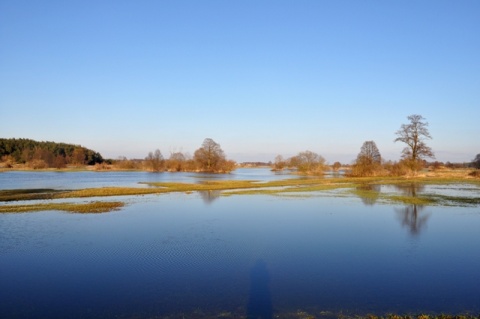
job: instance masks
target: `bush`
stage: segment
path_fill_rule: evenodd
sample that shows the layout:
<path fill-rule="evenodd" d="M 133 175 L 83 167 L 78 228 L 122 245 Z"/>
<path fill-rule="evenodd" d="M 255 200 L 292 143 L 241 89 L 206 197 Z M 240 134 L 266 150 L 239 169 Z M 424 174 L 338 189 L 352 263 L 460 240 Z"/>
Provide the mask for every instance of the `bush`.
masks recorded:
<path fill-rule="evenodd" d="M 435 171 L 441 169 L 443 167 L 443 163 L 439 162 L 440 161 L 436 161 L 431 164 L 431 169 Z"/>
<path fill-rule="evenodd" d="M 478 170 L 475 170 L 470 173 L 469 172 L 469 176 L 475 177 L 476 178 L 480 178 L 480 169 L 476 169 Z"/>
<path fill-rule="evenodd" d="M 139 163 L 133 160 L 129 160 L 125 157 L 120 157 L 119 159 L 114 162 L 114 166 L 116 169 L 125 170 L 129 170 L 138 169 L 139 167 Z"/>
<path fill-rule="evenodd" d="M 402 176 L 407 175 L 410 171 L 410 169 L 405 165 L 404 161 L 399 161 L 401 162 L 388 162 L 384 164 L 384 168 L 387 170 L 389 175 L 392 176 Z"/>
<path fill-rule="evenodd" d="M 48 168 L 48 167 L 47 163 L 43 160 L 36 159 L 29 162 L 28 161 L 28 166 L 33 169 L 43 169 Z"/>
<path fill-rule="evenodd" d="M 299 153 L 295 156 L 290 159 L 290 166 L 296 167 L 298 172 L 303 174 L 310 175 L 321 175 L 326 167 L 325 160 L 322 156 L 316 153 L 307 150 Z"/>
<path fill-rule="evenodd" d="M 94 169 L 95 171 L 110 170 L 111 168 L 109 164 L 106 163 L 108 162 L 105 162 L 101 163 L 97 163 L 94 165 Z"/>

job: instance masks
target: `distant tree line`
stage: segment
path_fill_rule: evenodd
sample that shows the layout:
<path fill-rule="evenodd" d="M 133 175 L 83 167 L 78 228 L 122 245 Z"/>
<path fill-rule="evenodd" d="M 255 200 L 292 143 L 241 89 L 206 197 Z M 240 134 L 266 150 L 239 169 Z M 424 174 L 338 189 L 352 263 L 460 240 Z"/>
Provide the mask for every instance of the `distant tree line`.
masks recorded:
<path fill-rule="evenodd" d="M 69 165 L 95 165 L 97 169 L 111 169 L 112 167 L 120 169 L 142 169 L 157 172 L 165 171 L 178 172 L 187 171 L 221 173 L 227 173 L 235 169 L 238 165 L 233 161 L 227 159 L 220 145 L 210 138 L 206 138 L 192 157 L 188 153 L 176 152 L 171 152 L 169 157 L 165 158 L 159 149 L 148 153 L 144 160 L 130 160 L 124 157 L 114 160 L 105 161 L 99 153 L 81 146 L 72 144 L 49 142 L 40 142 L 29 139 L 0 139 L 0 159 L 4 167 L 11 167 L 15 164 L 25 164 L 29 167 L 36 169 L 45 168 L 63 168 Z M 426 144 L 426 140 L 432 139 L 428 129 L 428 122 L 420 115 L 415 114 L 407 117 L 410 122 L 401 125 L 400 129 L 395 132 L 396 138 L 394 142 L 403 142 L 406 146 L 402 151 L 402 160 L 394 162 L 383 160 L 379 150 L 373 140 L 364 142 L 356 159 L 351 165 L 346 165 L 349 169 L 347 175 L 354 176 L 398 176 L 416 173 L 429 164 L 434 170 L 445 166 L 449 168 L 456 168 L 468 166 L 480 169 L 480 153 L 469 164 L 461 164 L 443 163 L 436 161 L 428 164 L 426 158 L 434 158 L 434 154 L 431 148 Z M 308 150 L 286 159 L 279 154 L 272 165 L 274 171 L 289 169 L 295 170 L 302 174 L 309 175 L 321 175 L 328 167 L 324 158 L 318 154 Z M 334 171 L 338 171 L 342 166 L 340 162 L 335 162 L 331 167 Z M 245 166 L 258 166 L 266 163 L 249 163 Z M 480 176 L 480 171 L 476 170 L 475 176 Z"/>
<path fill-rule="evenodd" d="M 285 169 L 296 169 L 299 173 L 307 175 L 321 175 L 327 167 L 325 159 L 320 155 L 312 151 L 306 150 L 307 151 L 300 152 L 295 156 L 285 159 L 280 155 L 276 156 L 273 166 L 273 171 L 279 171 Z"/>
<path fill-rule="evenodd" d="M 0 138 L 0 159 L 9 166 L 16 164 L 25 164 L 30 167 L 35 169 L 48 168 L 63 168 L 69 165 L 93 165 L 105 161 L 99 153 L 79 145 L 43 141 L 37 141 L 29 139 L 18 139 L 12 138 L 10 139 Z"/>
<path fill-rule="evenodd" d="M 230 172 L 236 168 L 236 162 L 227 159 L 220 145 L 210 138 L 206 138 L 203 142 L 200 148 L 195 151 L 193 157 L 188 154 L 180 152 L 172 152 L 168 158 L 165 158 L 159 149 L 148 153 L 144 160 L 130 160 L 123 158 L 113 162 L 114 166 L 123 169 L 141 169 L 156 172 L 161 172 L 165 171 L 174 172 L 197 172 L 220 173 L 226 173 Z"/>

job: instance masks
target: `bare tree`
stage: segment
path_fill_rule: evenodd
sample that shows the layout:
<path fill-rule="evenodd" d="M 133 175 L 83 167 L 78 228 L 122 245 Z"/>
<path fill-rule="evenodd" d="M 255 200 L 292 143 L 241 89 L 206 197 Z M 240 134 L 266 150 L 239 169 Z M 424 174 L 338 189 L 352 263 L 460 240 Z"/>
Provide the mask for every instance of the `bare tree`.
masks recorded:
<path fill-rule="evenodd" d="M 362 145 L 361 149 L 353 166 L 351 174 L 353 176 L 373 176 L 377 174 L 381 169 L 381 156 L 379 151 L 374 141 L 367 141 Z"/>
<path fill-rule="evenodd" d="M 168 170 L 171 171 L 181 171 L 185 169 L 184 165 L 186 160 L 186 159 L 185 155 L 181 152 L 172 152 L 166 164 Z"/>
<path fill-rule="evenodd" d="M 282 155 L 277 155 L 275 158 L 274 166 L 273 170 L 276 171 L 280 171 L 284 169 L 286 165 L 286 163 Z"/>
<path fill-rule="evenodd" d="M 336 173 L 341 167 L 341 163 L 337 161 L 333 163 L 332 168 Z"/>
<path fill-rule="evenodd" d="M 424 141 L 426 139 L 432 139 L 427 127 L 428 127 L 428 122 L 423 122 L 424 118 L 420 115 L 415 114 L 407 117 L 410 122 L 409 124 L 402 124 L 400 129 L 395 133 L 398 137 L 394 140 L 395 142 L 399 141 L 408 145 L 403 150 L 402 158 L 409 160 L 413 163 L 416 163 L 420 160 L 427 157 L 434 158 L 434 154 L 429 146 L 427 146 Z"/>
<path fill-rule="evenodd" d="M 380 164 L 381 162 L 381 156 L 379 151 L 374 141 L 365 141 L 361 148 L 360 152 L 357 157 L 357 159 L 362 158 L 368 160 L 368 162 Z"/>
<path fill-rule="evenodd" d="M 163 170 L 164 158 L 159 149 L 156 149 L 153 153 L 149 152 L 148 156 L 145 159 L 148 166 L 152 171 L 157 172 Z"/>
<path fill-rule="evenodd" d="M 306 150 L 308 151 L 301 152 L 296 156 L 290 159 L 291 164 L 296 167 L 299 172 L 311 174 L 321 174 L 325 168 L 325 159 L 320 155 L 316 153 Z"/>
<path fill-rule="evenodd" d="M 199 165 L 201 170 L 209 172 L 214 172 L 218 170 L 223 162 L 225 161 L 225 157 L 224 153 L 219 144 L 210 138 L 206 138 L 199 149 L 196 150 L 194 154 L 194 159 Z"/>
<path fill-rule="evenodd" d="M 477 154 L 475 158 L 472 161 L 473 166 L 478 169 L 480 169 L 480 153 L 478 154 Z"/>

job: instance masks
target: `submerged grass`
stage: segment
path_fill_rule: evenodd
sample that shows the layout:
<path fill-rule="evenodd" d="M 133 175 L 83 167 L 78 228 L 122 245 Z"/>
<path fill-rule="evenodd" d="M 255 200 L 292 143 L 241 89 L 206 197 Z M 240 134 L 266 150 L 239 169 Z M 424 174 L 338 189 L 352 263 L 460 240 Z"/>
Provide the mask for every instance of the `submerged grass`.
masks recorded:
<path fill-rule="evenodd" d="M 59 193 L 62 191 L 51 189 L 15 189 L 11 190 L 0 190 L 0 201 L 8 202 L 10 201 L 29 200 L 48 199 L 52 199 L 54 195 Z"/>
<path fill-rule="evenodd" d="M 108 212 L 119 209 L 124 206 L 124 202 L 111 202 L 93 201 L 95 202 L 83 203 L 45 203 L 37 204 L 15 205 L 8 205 L 0 206 L 0 213 L 16 213 L 29 212 L 40 211 L 55 210 L 78 213 L 103 213 Z"/>
<path fill-rule="evenodd" d="M 77 190 L 74 190 L 53 195 L 53 198 L 77 198 L 94 197 L 117 196 L 142 195 L 165 193 L 166 191 L 162 189 L 148 188 L 121 187 L 120 187 L 105 187 L 101 188 L 89 188 Z"/>
<path fill-rule="evenodd" d="M 446 206 L 465 206 L 480 205 L 480 197 L 469 197 L 453 196 L 443 195 L 433 194 L 428 196 L 437 203 Z"/>
<path fill-rule="evenodd" d="M 436 205 L 463 206 L 480 205 L 480 197 L 461 197 L 432 194 L 422 194 L 414 196 L 384 193 L 374 189 L 381 185 L 437 185 L 460 184 L 471 184 L 480 186 L 480 181 L 445 177 L 423 177 L 419 178 L 391 177 L 345 177 L 335 178 L 309 177 L 308 178 L 288 179 L 264 182 L 248 180 L 243 181 L 233 180 L 225 180 L 205 181 L 198 183 L 163 182 L 159 183 L 139 183 L 148 187 L 116 187 L 90 188 L 75 190 L 34 189 L 0 190 L 0 202 L 72 198 L 85 198 L 119 196 L 128 196 L 158 194 L 177 192 L 190 193 L 196 191 L 222 191 L 223 196 L 245 195 L 302 196 L 300 197 L 317 196 L 322 192 L 326 195 L 340 197 L 355 195 L 368 203 L 382 202 L 387 203 L 399 203 L 411 205 Z M 70 210 L 75 209 L 95 210 L 94 206 L 84 206 L 87 204 L 40 204 L 36 205 L 20 205 L 0 206 L 4 210 L 8 209 L 12 210 L 25 211 L 52 209 Z M 339 192 L 328 192 L 334 190 L 347 190 Z M 45 205 L 55 205 L 50 207 Z"/>

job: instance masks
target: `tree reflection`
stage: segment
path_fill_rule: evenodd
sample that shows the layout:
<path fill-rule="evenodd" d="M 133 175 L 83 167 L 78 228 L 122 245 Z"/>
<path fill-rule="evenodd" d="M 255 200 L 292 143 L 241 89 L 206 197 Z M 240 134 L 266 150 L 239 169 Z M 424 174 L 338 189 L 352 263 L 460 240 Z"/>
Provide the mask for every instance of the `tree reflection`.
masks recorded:
<path fill-rule="evenodd" d="M 198 192 L 204 202 L 204 203 L 209 204 L 216 200 L 220 197 L 220 191 L 216 190 L 210 190 L 206 191 L 200 191 Z"/>
<path fill-rule="evenodd" d="M 416 236 L 420 234 L 420 233 L 426 226 L 427 221 L 431 214 L 422 214 L 422 210 L 424 209 L 424 205 L 419 205 L 413 204 L 400 209 L 396 208 L 395 210 L 397 213 L 400 221 L 403 226 L 408 228 L 412 236 Z"/>
<path fill-rule="evenodd" d="M 380 195 L 381 185 L 375 185 L 365 184 L 367 185 L 363 185 L 356 188 L 356 192 L 357 196 L 361 199 L 364 205 L 370 206 L 374 205 L 377 201 Z"/>
<path fill-rule="evenodd" d="M 431 215 L 429 214 L 422 213 L 423 208 L 424 210 L 424 205 L 411 204 L 400 209 L 396 208 L 395 210 L 400 221 L 403 227 L 407 227 L 409 231 L 412 236 L 416 236 L 420 234 L 422 230 L 426 228 L 427 221 Z M 395 188 L 403 194 L 404 196 L 415 197 L 424 190 L 424 185 L 412 183 L 411 184 L 395 185 Z"/>
<path fill-rule="evenodd" d="M 417 197 L 418 194 L 423 192 L 425 187 L 423 184 L 412 183 L 409 183 L 405 184 L 400 184 L 394 185 L 394 188 L 404 195 L 404 196 Z"/>

